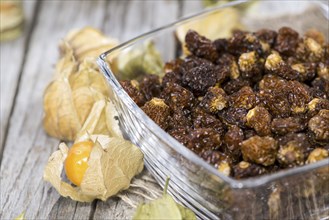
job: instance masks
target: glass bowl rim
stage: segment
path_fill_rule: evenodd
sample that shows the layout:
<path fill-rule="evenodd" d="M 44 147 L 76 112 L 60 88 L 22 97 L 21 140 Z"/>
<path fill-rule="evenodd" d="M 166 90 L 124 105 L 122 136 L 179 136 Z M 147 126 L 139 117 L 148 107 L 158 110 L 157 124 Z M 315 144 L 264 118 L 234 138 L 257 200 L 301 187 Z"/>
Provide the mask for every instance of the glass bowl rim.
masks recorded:
<path fill-rule="evenodd" d="M 143 112 L 124 90 L 108 65 L 106 59 L 107 56 L 133 45 L 136 43 L 157 33 L 182 24 L 194 19 L 217 11 L 225 8 L 242 4 L 248 2 L 248 0 L 238 0 L 210 8 L 189 16 L 181 18 L 174 22 L 155 29 L 133 38 L 101 54 L 97 61 L 98 65 L 110 86 L 114 89 L 118 97 L 125 103 L 127 108 L 136 115 L 147 128 L 153 128 L 150 131 L 164 142 L 168 144 L 171 148 L 173 150 L 192 162 L 203 168 L 213 175 L 219 178 L 228 184 L 233 188 L 250 188 L 257 187 L 282 178 L 304 173 L 319 168 L 325 167 L 329 165 L 329 158 L 314 163 L 279 171 L 274 173 L 243 179 L 235 179 L 232 177 L 227 176 L 219 172 L 216 168 L 209 164 L 196 154 L 175 139 L 161 128 Z M 319 5 L 320 1 L 311 2 Z"/>

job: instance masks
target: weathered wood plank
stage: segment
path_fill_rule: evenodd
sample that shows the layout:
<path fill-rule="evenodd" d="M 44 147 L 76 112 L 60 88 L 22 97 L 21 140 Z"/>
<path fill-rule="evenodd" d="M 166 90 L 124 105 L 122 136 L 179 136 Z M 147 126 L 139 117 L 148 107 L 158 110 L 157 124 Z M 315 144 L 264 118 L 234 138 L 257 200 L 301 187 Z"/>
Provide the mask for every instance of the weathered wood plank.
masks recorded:
<path fill-rule="evenodd" d="M 88 25 L 96 27 L 101 27 L 104 14 L 104 8 L 105 1 L 41 1 L 40 12 L 31 39 L 26 57 L 25 65 L 22 70 L 22 75 L 18 89 L 18 94 L 14 105 L 15 107 L 10 121 L 7 139 L 3 155 L 3 159 L 0 172 L 1 184 L 0 219 L 11 219 L 20 214 L 21 212 L 26 211 L 26 218 L 31 219 L 43 219 L 47 218 L 52 208 L 59 198 L 59 195 L 52 189 L 50 185 L 44 182 L 42 178 L 43 170 L 49 156 L 57 147 L 58 141 L 47 136 L 43 130 L 42 125 L 42 117 L 43 113 L 42 102 L 43 91 L 50 80 L 52 76 L 53 66 L 57 59 L 58 55 L 57 46 L 60 39 L 70 30 L 74 28 L 79 28 Z M 77 205 L 74 218 L 79 218 L 93 209 L 90 203 L 86 206 L 69 200 L 67 204 L 61 204 L 60 213 L 64 213 L 62 208 L 66 208 Z"/>
<path fill-rule="evenodd" d="M 34 16 L 36 8 L 36 0 L 32 0 L 23 2 L 24 12 L 26 18 L 25 20 L 24 31 L 21 37 L 13 41 L 1 42 L 0 53 L 0 97 L 0 140 L 0 161 L 1 161 L 3 146 L 7 131 L 8 124 L 10 115 L 12 112 L 13 103 L 15 99 L 17 86 L 19 80 L 22 67 L 24 63 L 25 54 L 27 49 L 31 31 Z"/>

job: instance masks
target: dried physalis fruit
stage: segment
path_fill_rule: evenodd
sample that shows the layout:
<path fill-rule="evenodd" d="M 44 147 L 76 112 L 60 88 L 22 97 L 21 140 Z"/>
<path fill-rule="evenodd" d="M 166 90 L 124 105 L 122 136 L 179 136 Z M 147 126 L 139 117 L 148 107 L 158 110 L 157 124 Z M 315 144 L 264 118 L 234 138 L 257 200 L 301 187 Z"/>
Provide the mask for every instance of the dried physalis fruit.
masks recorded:
<path fill-rule="evenodd" d="M 118 45 L 118 41 L 114 39 L 108 37 L 98 30 L 91 27 L 86 27 L 81 29 L 72 31 L 64 38 L 64 42 L 60 45 L 60 49 L 65 51 L 65 44 L 66 42 L 73 51 L 74 55 L 78 62 L 80 62 L 89 57 L 93 58 L 97 58 L 100 54 Z"/>
<path fill-rule="evenodd" d="M 233 30 L 238 28 L 242 28 L 242 25 L 240 21 L 239 14 L 238 10 L 233 8 L 224 8 L 216 12 L 212 13 L 201 19 L 187 22 L 184 24 L 179 26 L 176 30 L 176 35 L 178 39 L 182 44 L 185 42 L 185 37 L 188 30 L 192 29 L 200 34 L 200 35 L 207 36 L 208 39 L 213 40 L 220 38 L 230 37 Z M 183 50 L 185 54 L 190 54 L 184 44 L 183 46 Z"/>
<path fill-rule="evenodd" d="M 139 148 L 132 144 L 132 143 L 121 138 L 114 137 L 110 137 L 106 135 L 94 135 L 87 139 L 76 142 L 69 150 L 65 143 L 60 143 L 58 151 L 54 152 L 49 159 L 44 171 L 44 180 L 50 182 L 61 195 L 65 197 L 69 197 L 74 200 L 82 202 L 90 202 L 96 199 L 106 200 L 120 191 L 128 188 L 133 177 L 141 172 L 143 168 L 143 155 Z M 65 163 L 65 171 L 68 178 L 75 186 L 70 183 L 61 180 L 61 176 L 63 169 Z"/>
<path fill-rule="evenodd" d="M 167 189 L 169 180 L 169 178 L 168 178 L 165 185 L 164 192 L 162 197 L 147 204 L 141 204 L 138 206 L 136 211 L 133 217 L 134 220 L 141 219 L 145 220 L 146 219 L 171 219 L 184 220 L 188 219 L 191 220 L 196 219 L 196 217 L 194 213 L 190 210 L 179 204 L 175 202 L 171 196 L 167 193 Z"/>

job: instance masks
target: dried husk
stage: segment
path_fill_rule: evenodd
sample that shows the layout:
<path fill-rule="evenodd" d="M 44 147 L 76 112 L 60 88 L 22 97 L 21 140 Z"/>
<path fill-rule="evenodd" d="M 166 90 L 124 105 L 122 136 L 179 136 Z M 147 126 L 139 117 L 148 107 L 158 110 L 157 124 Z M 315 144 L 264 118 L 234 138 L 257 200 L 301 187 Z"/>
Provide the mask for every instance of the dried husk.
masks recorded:
<path fill-rule="evenodd" d="M 155 74 L 161 76 L 164 74 L 163 68 L 164 64 L 161 56 L 159 52 L 152 41 L 147 41 L 138 47 L 120 54 L 113 63 L 114 67 L 119 71 L 120 75 L 117 76 L 122 80 L 127 80 L 134 79 L 139 76 L 146 74 Z"/>
<path fill-rule="evenodd" d="M 16 38 L 21 35 L 23 28 L 24 19 L 24 15 L 21 1 L 13 0 L 1 0 L 0 3 L 0 11 L 1 9 L 0 18 L 1 22 L 0 23 L 0 40 L 3 41 L 11 40 Z"/>
<path fill-rule="evenodd" d="M 130 142 L 120 138 L 114 137 L 110 137 L 106 135 L 93 135 L 89 138 L 95 143 L 88 160 L 88 167 L 85 173 L 82 181 L 80 187 L 74 186 L 62 180 L 61 177 L 63 170 L 64 163 L 68 153 L 68 148 L 65 143 L 61 143 L 58 150 L 51 155 L 44 171 L 44 180 L 50 182 L 60 194 L 65 197 L 69 197 L 74 200 L 82 202 L 90 202 L 97 198 L 105 201 L 110 197 L 117 194 L 120 191 L 128 188 L 133 177 L 141 172 L 143 168 L 143 155 L 139 148 L 138 148 Z"/>
<path fill-rule="evenodd" d="M 99 50 L 105 50 L 109 49 L 115 45 L 115 41 L 104 36 L 97 30 L 90 28 L 85 28 L 68 35 L 60 46 L 62 54 L 62 57 L 57 64 L 54 79 L 47 87 L 44 94 L 44 110 L 45 114 L 43 123 L 46 131 L 49 135 L 63 140 L 72 141 L 76 139 L 78 133 L 81 129 L 94 108 L 94 105 L 99 101 L 106 102 L 108 99 L 109 89 L 105 80 L 97 67 L 95 60 L 99 54 Z M 110 135 L 105 112 L 106 104 L 102 107 L 98 106 L 97 108 L 102 110 L 100 114 L 96 114 L 98 118 L 92 116 L 96 124 L 90 134 L 105 134 Z"/>

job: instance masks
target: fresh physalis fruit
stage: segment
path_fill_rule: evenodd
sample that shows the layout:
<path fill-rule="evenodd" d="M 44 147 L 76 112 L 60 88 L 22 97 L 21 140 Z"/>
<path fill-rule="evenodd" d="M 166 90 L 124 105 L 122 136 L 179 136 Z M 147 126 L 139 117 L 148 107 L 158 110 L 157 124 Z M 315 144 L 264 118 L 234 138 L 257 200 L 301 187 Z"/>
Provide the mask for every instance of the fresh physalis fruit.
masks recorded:
<path fill-rule="evenodd" d="M 182 44 L 184 54 L 190 54 L 184 44 L 187 32 L 191 29 L 197 32 L 201 35 L 206 37 L 211 40 L 215 40 L 219 38 L 225 38 L 230 37 L 234 29 L 244 29 L 240 21 L 239 14 L 239 10 L 232 8 L 224 8 L 214 12 L 207 15 L 204 15 L 201 19 L 189 21 L 180 26 L 176 30 L 176 35 L 178 39 Z"/>
<path fill-rule="evenodd" d="M 65 172 L 68 179 L 73 183 L 78 186 L 80 186 L 81 182 L 86 171 L 88 167 L 88 160 L 93 146 L 93 142 L 91 141 L 82 141 L 84 142 L 79 142 L 74 144 L 70 149 L 68 153 L 67 157 L 65 161 Z"/>
<path fill-rule="evenodd" d="M 167 189 L 169 181 L 169 178 L 168 178 L 165 185 L 164 192 L 162 197 L 147 204 L 142 204 L 138 206 L 135 214 L 133 218 L 134 220 L 141 219 L 145 220 L 162 219 L 166 219 L 187 220 L 191 220 L 196 219 L 196 217 L 194 213 L 190 210 L 175 202 L 171 196 L 167 194 Z"/>
<path fill-rule="evenodd" d="M 82 202 L 90 202 L 95 199 L 99 199 L 105 201 L 110 197 L 125 189 L 129 188 L 132 178 L 141 172 L 144 166 L 143 157 L 141 150 L 130 142 L 118 137 L 110 137 L 106 135 L 91 135 L 88 139 L 77 141 L 69 151 L 65 143 L 61 143 L 58 150 L 53 153 L 50 157 L 44 171 L 44 180 L 50 182 L 57 191 L 64 197 L 69 197 L 74 200 Z M 61 177 L 63 171 L 64 163 L 67 176 L 76 186 L 62 180 Z M 77 167 L 77 162 L 81 158 L 85 164 L 86 169 Z M 79 150 L 81 150 L 81 156 L 76 156 Z M 74 173 L 72 172 L 81 172 L 80 174 Z M 83 160 L 88 157 L 87 161 Z M 81 174 L 82 180 L 79 179 Z M 91 149 L 90 154 L 87 153 Z"/>
<path fill-rule="evenodd" d="M 116 59 L 114 63 L 115 68 L 120 72 L 120 80 L 130 80 L 142 75 L 147 74 L 154 74 L 162 76 L 164 73 L 163 68 L 164 64 L 159 52 L 152 41 L 146 41 L 145 43 L 136 48 L 127 51 L 119 55 Z"/>

